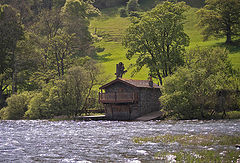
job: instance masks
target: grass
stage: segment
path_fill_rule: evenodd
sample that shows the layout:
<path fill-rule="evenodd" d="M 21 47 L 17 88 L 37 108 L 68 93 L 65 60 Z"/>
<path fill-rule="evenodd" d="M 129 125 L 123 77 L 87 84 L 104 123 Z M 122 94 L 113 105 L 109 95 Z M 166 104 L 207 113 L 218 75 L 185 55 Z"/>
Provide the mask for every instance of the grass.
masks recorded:
<path fill-rule="evenodd" d="M 109 80 L 115 79 L 115 67 L 118 62 L 123 62 L 127 69 L 131 63 L 134 63 L 136 58 L 134 58 L 130 61 L 126 59 L 125 55 L 127 51 L 122 45 L 121 41 L 126 29 L 130 23 L 129 18 L 121 18 L 118 13 L 118 8 L 111 8 L 102 11 L 102 16 L 95 18 L 90 21 L 90 30 L 93 34 L 102 35 L 99 41 L 95 43 L 95 47 L 96 46 L 106 49 L 103 51 L 98 53 L 96 58 L 101 62 L 107 74 L 111 76 Z M 190 39 L 190 45 L 187 50 L 191 49 L 197 46 L 204 47 L 210 47 L 219 46 L 227 48 L 230 52 L 229 58 L 231 59 L 234 68 L 240 68 L 240 46 L 225 46 L 224 44 L 225 38 L 217 40 L 213 38 L 207 41 L 202 41 L 201 29 L 197 25 L 198 21 L 198 17 L 196 13 L 197 9 L 195 8 L 190 8 L 186 14 L 187 19 L 184 26 L 185 32 L 189 35 Z M 144 67 L 137 75 L 132 78 L 135 79 L 143 79 L 143 80 L 148 78 L 148 70 Z M 142 6 L 143 10 L 149 8 L 152 4 L 147 1 L 142 1 Z M 131 70 L 129 70 L 123 78 L 131 78 Z"/>
<path fill-rule="evenodd" d="M 240 161 L 240 153 L 239 149 L 235 149 L 235 145 L 240 143 L 240 135 L 233 136 L 229 135 L 214 135 L 210 134 L 206 135 L 207 134 L 189 135 L 173 135 L 167 134 L 153 137 L 137 137 L 133 138 L 133 142 L 138 144 L 142 144 L 150 142 L 153 143 L 162 143 L 166 145 L 174 143 L 180 144 L 181 148 L 177 151 L 175 150 L 171 152 L 166 148 L 166 150 L 161 150 L 155 154 L 155 159 L 156 159 L 168 162 L 225 162 L 235 162 Z M 211 147 L 216 147 L 215 149 Z"/>
<path fill-rule="evenodd" d="M 184 146 L 190 145 L 193 146 L 207 146 L 220 145 L 224 145 L 233 146 L 237 144 L 240 144 L 240 136 L 219 135 L 210 135 L 212 134 L 205 135 L 201 134 L 197 135 L 171 135 L 168 134 L 159 136 L 151 137 L 137 137 L 133 138 L 133 142 L 135 143 L 142 144 L 147 142 L 158 143 L 162 143 L 167 144 L 176 142 Z"/>
<path fill-rule="evenodd" d="M 227 118 L 232 119 L 240 119 L 240 111 L 231 111 L 227 112 Z"/>
<path fill-rule="evenodd" d="M 236 162 L 240 161 L 239 156 L 239 151 L 234 150 L 220 151 L 199 150 L 198 150 L 194 150 L 196 151 L 190 151 L 192 152 L 187 151 L 171 152 L 173 153 L 167 152 L 159 152 L 155 154 L 155 158 L 162 161 L 171 162 L 196 162 L 201 163 L 212 162 L 216 163 L 230 162 Z"/>

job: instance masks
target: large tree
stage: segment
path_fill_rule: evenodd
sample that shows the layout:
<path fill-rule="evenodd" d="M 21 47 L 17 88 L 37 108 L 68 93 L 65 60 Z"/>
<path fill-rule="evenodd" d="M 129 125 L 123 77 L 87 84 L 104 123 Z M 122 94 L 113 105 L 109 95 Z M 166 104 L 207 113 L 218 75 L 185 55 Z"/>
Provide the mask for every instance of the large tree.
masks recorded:
<path fill-rule="evenodd" d="M 76 55 L 81 56 L 91 55 L 91 53 L 95 50 L 91 47 L 92 41 L 92 37 L 88 29 L 90 23 L 89 18 L 93 16 L 95 16 L 99 14 L 99 10 L 93 6 L 91 0 L 83 1 L 85 0 L 67 0 L 65 4 L 62 8 L 62 10 L 63 24 L 65 29 L 68 34 L 75 34 L 76 36 L 74 40 L 74 48 Z"/>
<path fill-rule="evenodd" d="M 146 65 L 150 71 L 150 75 L 159 80 L 162 86 L 162 77 L 165 77 L 173 73 L 178 66 L 183 64 L 183 57 L 184 47 L 189 45 L 189 38 L 184 32 L 183 26 L 183 22 L 185 18 L 183 14 L 187 8 L 184 2 L 177 3 L 165 2 L 158 5 L 155 8 L 143 15 L 141 19 L 134 18 L 132 22 L 128 29 L 123 41 L 123 45 L 128 49 L 126 56 L 128 59 L 132 59 L 134 55 L 138 57 L 134 66 L 136 67 L 134 73 L 139 71 L 142 67 Z"/>
<path fill-rule="evenodd" d="M 190 51 L 186 56 L 186 63 L 184 67 L 180 67 L 175 74 L 166 78 L 164 85 L 162 90 L 163 94 L 160 99 L 162 106 L 162 111 L 171 116 L 173 115 L 180 119 L 208 118 L 213 111 L 225 113 L 225 108 L 219 106 L 219 99 L 217 95 L 218 90 L 233 90 L 238 88 L 232 86 L 233 82 L 231 79 L 233 76 L 232 72 L 233 72 L 228 56 L 228 52 L 224 49 L 217 48 L 211 49 L 202 49 L 198 48 Z M 230 100 L 227 106 L 230 107 L 230 102 L 231 101 L 234 102 L 233 98 L 229 96 Z"/>
<path fill-rule="evenodd" d="M 4 100 L 4 94 L 6 94 L 6 89 L 10 87 L 9 86 L 12 82 L 12 93 L 16 92 L 16 77 L 17 73 L 16 68 L 17 68 L 16 57 L 17 42 L 22 39 L 23 39 L 23 28 L 21 24 L 19 16 L 16 11 L 16 10 L 11 7 L 12 6 L 4 5 L 0 5 L 0 59 L 0 102 L 2 103 Z M 1 103 L 0 106 L 1 108 Z"/>
<path fill-rule="evenodd" d="M 222 37 L 226 36 L 226 43 L 231 45 L 232 41 L 232 37 L 235 36 L 239 36 L 240 34 L 240 1 L 238 0 L 206 0 L 206 4 L 204 8 L 200 9 L 198 12 L 200 15 L 200 20 L 199 25 L 204 28 L 202 33 L 204 37 L 205 40 L 209 38 L 209 36 Z"/>

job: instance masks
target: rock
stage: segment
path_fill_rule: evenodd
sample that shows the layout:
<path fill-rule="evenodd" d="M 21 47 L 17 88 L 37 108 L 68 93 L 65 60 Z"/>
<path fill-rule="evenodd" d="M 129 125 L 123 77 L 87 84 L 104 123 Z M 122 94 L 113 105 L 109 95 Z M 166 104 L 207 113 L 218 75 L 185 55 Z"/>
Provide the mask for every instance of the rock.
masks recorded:
<path fill-rule="evenodd" d="M 240 144 L 237 144 L 234 146 L 238 149 L 240 149 Z"/>

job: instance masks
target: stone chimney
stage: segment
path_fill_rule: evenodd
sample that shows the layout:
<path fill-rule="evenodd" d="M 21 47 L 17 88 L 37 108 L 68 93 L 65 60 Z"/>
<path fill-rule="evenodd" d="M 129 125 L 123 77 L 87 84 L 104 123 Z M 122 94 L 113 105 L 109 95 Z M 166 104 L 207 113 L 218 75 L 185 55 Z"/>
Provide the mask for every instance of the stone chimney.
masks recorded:
<path fill-rule="evenodd" d="M 153 87 L 153 83 L 152 76 L 150 76 L 149 79 L 149 86 L 152 87 Z"/>

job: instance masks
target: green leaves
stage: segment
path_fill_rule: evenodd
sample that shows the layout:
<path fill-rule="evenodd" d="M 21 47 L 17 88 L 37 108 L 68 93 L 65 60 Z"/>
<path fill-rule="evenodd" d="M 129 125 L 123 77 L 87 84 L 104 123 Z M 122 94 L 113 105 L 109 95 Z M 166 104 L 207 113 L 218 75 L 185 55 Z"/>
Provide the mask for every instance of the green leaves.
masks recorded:
<path fill-rule="evenodd" d="M 238 0 L 207 0 L 206 2 L 206 6 L 198 11 L 199 16 L 200 14 L 200 19 L 199 26 L 203 27 L 204 28 L 202 33 L 204 37 L 205 40 L 209 38 L 210 36 L 219 37 L 226 37 L 226 43 L 231 43 L 232 41 L 232 37 L 235 36 L 239 36 L 240 28 L 240 18 L 239 20 L 240 14 L 240 1 Z"/>
<path fill-rule="evenodd" d="M 217 112 L 225 110 L 220 110 L 219 101 L 218 97 L 216 95 L 218 90 L 230 90 L 235 89 L 231 85 L 232 68 L 229 62 L 228 57 L 228 52 L 224 49 L 219 48 L 207 49 L 202 49 L 198 48 L 194 50 L 191 50 L 187 55 L 186 53 L 187 62 L 185 66 L 178 69 L 174 75 L 167 77 L 163 86 L 163 95 L 160 99 L 164 111 L 168 114 L 177 116 L 178 119 L 192 119 L 197 118 L 201 119 L 208 118 L 209 111 L 215 111 Z M 229 96 L 228 107 L 231 106 L 235 99 Z"/>
<path fill-rule="evenodd" d="M 184 32 L 183 28 L 183 24 L 184 18 L 183 13 L 187 8 L 184 3 L 179 3 L 163 2 L 165 3 L 156 6 L 155 8 L 143 15 L 141 19 L 134 19 L 134 20 L 127 30 L 127 34 L 125 36 L 123 40 L 123 44 L 128 50 L 126 57 L 130 60 L 134 55 L 138 56 L 136 63 L 137 71 L 141 69 L 145 65 L 148 67 L 152 76 L 159 79 L 159 80 L 162 85 L 162 77 L 165 77 L 172 73 L 178 66 L 183 64 L 183 57 L 184 47 L 189 45 L 189 38 Z"/>

